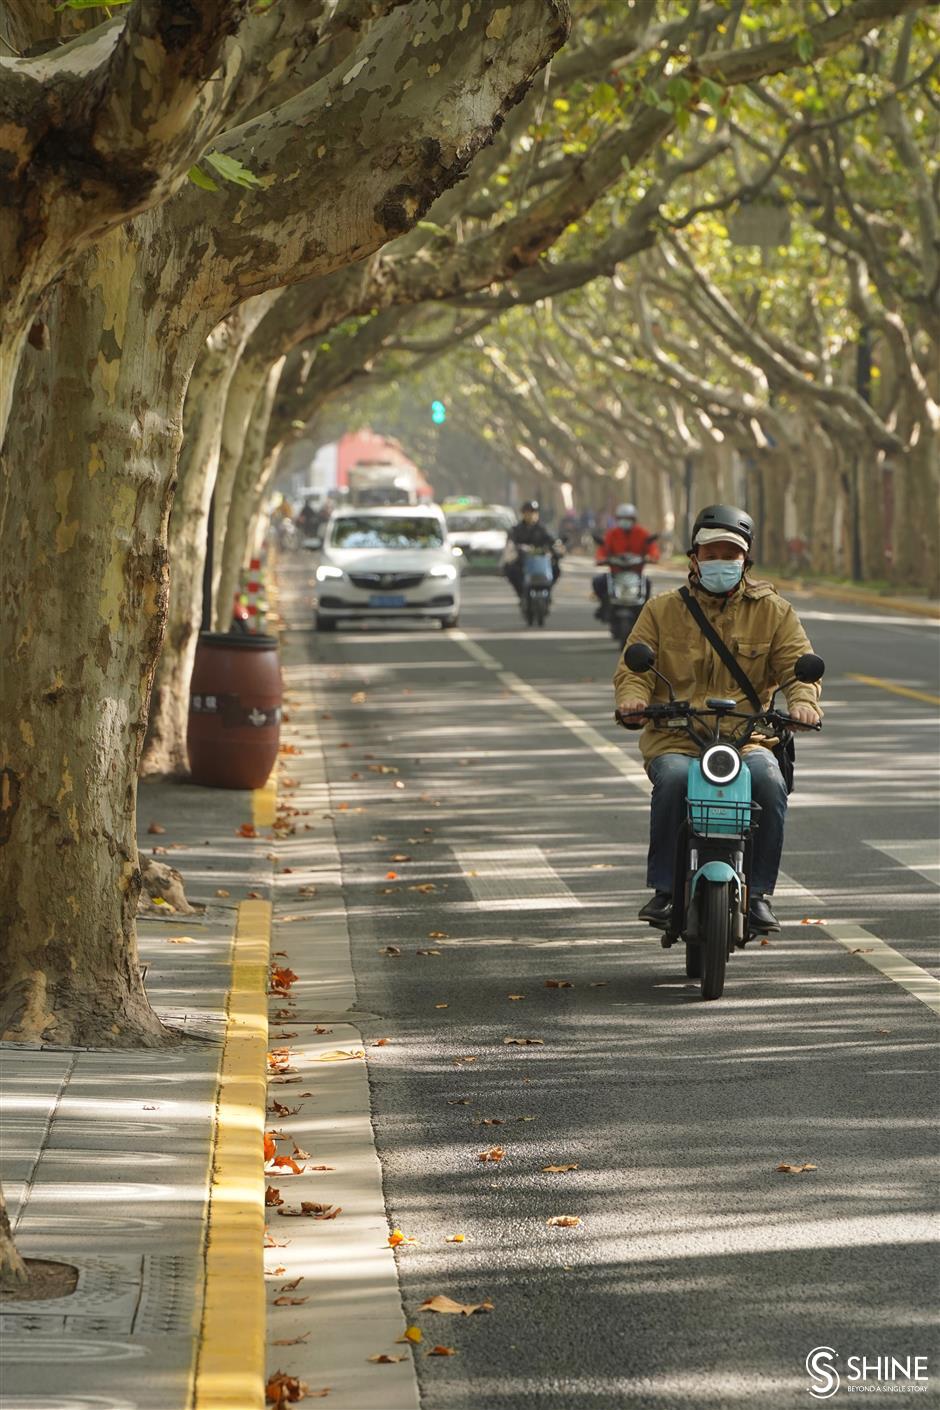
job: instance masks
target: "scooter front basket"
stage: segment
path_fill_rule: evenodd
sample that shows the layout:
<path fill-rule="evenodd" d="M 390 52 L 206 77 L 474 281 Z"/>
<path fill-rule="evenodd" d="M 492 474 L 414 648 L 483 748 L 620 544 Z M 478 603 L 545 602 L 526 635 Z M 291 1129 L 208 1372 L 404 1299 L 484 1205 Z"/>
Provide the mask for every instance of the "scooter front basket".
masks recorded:
<path fill-rule="evenodd" d="M 708 838 L 746 837 L 757 824 L 760 806 L 753 802 L 717 801 L 694 799 L 688 801 L 688 820 L 691 833 L 699 837 Z"/>

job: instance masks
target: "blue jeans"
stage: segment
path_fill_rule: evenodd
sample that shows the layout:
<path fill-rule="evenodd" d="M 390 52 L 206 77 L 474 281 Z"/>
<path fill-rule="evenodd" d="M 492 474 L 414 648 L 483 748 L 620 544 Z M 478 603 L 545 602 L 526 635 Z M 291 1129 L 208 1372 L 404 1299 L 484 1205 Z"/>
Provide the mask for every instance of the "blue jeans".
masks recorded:
<path fill-rule="evenodd" d="M 647 884 L 656 891 L 672 892 L 677 833 L 685 817 L 687 778 L 692 756 L 676 753 L 667 753 L 654 758 L 647 768 L 653 787 L 651 806 Z M 758 827 L 753 836 L 751 890 L 755 893 L 769 895 L 773 893 L 781 860 L 787 804 L 786 788 L 777 762 L 770 751 L 761 747 L 747 752 L 743 758 L 751 774 L 752 798 L 762 808 Z"/>

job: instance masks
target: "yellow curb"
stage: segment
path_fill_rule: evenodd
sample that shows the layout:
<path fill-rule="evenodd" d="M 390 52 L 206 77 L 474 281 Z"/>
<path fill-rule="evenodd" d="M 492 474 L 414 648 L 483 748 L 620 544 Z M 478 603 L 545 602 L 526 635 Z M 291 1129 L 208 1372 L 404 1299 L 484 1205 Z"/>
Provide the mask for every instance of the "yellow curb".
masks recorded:
<path fill-rule="evenodd" d="M 846 678 L 895 694 L 936 705 L 940 705 L 940 697 L 932 694 L 901 685 L 882 679 L 860 674 L 846 673 Z"/>
<path fill-rule="evenodd" d="M 268 827 L 272 826 L 276 818 L 277 788 L 275 769 L 265 785 L 261 788 L 252 791 L 252 820 L 255 827 Z"/>
<path fill-rule="evenodd" d="M 264 1205 L 263 1142 L 266 1103 L 267 999 L 266 995 L 273 910 L 270 901 L 246 900 L 239 904 L 233 951 L 231 986 L 227 1003 L 227 1022 L 220 1072 L 205 1251 L 204 1299 L 191 1410 L 264 1410 L 266 1309 L 263 1276 Z"/>

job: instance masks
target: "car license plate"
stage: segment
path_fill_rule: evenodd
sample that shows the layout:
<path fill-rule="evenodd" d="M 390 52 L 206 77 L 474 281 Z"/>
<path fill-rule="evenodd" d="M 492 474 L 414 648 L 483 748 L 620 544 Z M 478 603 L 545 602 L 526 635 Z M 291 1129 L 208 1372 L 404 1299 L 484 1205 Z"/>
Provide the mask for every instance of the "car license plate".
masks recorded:
<path fill-rule="evenodd" d="M 371 594 L 369 601 L 369 606 L 375 608 L 400 608 L 405 606 L 406 599 L 404 594 Z"/>

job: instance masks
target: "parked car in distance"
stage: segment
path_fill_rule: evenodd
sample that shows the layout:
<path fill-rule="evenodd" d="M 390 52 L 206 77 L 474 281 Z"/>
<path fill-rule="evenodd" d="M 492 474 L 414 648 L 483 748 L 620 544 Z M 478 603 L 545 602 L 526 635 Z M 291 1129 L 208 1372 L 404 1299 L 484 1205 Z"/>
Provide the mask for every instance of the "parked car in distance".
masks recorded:
<path fill-rule="evenodd" d="M 498 572 L 501 565 L 509 531 L 515 521 L 512 511 L 501 507 L 480 505 L 445 511 L 447 527 L 453 543 L 461 548 L 467 569 L 474 571 Z"/>
<path fill-rule="evenodd" d="M 317 631 L 333 631 L 340 620 L 399 618 L 434 618 L 446 629 L 457 627 L 460 607 L 460 552 L 449 539 L 443 511 L 436 505 L 404 507 L 390 506 L 361 508 L 345 507 L 335 511 L 325 528 L 320 548 L 322 557 L 316 571 L 316 612 L 314 626 Z"/>

